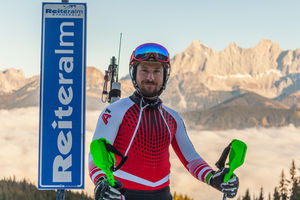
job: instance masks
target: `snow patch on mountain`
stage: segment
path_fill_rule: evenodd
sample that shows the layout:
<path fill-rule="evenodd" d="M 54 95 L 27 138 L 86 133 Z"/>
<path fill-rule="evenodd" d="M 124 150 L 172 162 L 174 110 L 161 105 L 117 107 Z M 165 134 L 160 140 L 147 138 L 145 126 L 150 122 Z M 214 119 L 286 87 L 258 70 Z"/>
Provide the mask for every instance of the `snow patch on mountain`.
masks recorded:
<path fill-rule="evenodd" d="M 219 79 L 236 79 L 234 78 L 241 79 L 247 78 L 252 79 L 257 79 L 264 78 L 266 76 L 273 74 L 279 76 L 277 77 L 282 77 L 283 75 L 280 70 L 271 69 L 265 72 L 261 73 L 259 73 L 254 75 L 250 74 L 234 74 L 222 76 L 223 75 L 212 75 L 215 77 Z"/>

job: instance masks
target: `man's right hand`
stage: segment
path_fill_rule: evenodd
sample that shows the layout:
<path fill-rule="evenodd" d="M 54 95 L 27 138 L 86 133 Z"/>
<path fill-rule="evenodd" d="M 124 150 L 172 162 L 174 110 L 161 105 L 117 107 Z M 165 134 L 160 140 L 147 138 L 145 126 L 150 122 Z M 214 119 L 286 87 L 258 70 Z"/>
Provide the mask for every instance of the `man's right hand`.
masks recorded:
<path fill-rule="evenodd" d="M 94 194 L 95 200 L 121 200 L 125 199 L 123 195 L 122 196 L 118 189 L 120 189 L 122 188 L 122 184 L 120 181 L 116 180 L 115 179 L 116 186 L 114 187 L 110 186 L 106 178 L 105 176 L 101 177 L 97 180 L 96 185 L 94 190 Z"/>

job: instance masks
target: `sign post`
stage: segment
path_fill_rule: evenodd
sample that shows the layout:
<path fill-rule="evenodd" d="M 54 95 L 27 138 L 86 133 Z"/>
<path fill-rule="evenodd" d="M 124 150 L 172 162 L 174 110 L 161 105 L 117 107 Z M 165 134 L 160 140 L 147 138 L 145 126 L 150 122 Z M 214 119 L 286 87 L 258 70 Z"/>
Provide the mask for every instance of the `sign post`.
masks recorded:
<path fill-rule="evenodd" d="M 40 88 L 40 112 L 39 135 L 39 154 L 38 189 L 58 189 L 61 193 L 65 189 L 84 189 L 84 173 L 85 105 L 85 85 L 86 41 L 86 4 L 82 3 L 43 3 L 42 10 L 42 34 L 41 65 Z M 63 199 L 65 195 L 60 193 Z"/>

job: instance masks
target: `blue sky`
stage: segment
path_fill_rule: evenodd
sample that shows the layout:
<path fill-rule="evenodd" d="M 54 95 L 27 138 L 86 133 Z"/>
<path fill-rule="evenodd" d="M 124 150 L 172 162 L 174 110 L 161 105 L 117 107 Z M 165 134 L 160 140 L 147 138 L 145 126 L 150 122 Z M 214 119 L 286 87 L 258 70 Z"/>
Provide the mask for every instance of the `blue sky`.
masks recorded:
<path fill-rule="evenodd" d="M 267 38 L 279 44 L 283 50 L 300 48 L 300 14 L 299 10 L 300 0 L 254 0 L 250 1 L 236 0 L 154 0 L 150 1 L 140 0 L 70 0 L 70 2 L 86 2 L 88 7 L 87 14 L 87 66 L 94 66 L 103 71 L 107 68 L 111 57 L 118 55 L 119 37 L 122 31 L 123 37 L 120 64 L 120 76 L 127 74 L 130 54 L 137 45 L 146 42 L 158 42 L 167 47 L 172 57 L 185 50 L 192 41 L 199 40 L 206 45 L 217 51 L 224 49 L 232 41 L 242 48 L 249 48 L 254 46 L 263 39 Z M 22 69 L 27 77 L 39 74 L 40 69 L 41 35 L 41 13 L 42 1 L 34 0 L 20 0 L 8 1 L 0 0 L 1 5 L 0 20 L 0 70 L 13 67 L 18 69 Z M 59 1 L 49 0 L 48 2 L 61 2 Z"/>

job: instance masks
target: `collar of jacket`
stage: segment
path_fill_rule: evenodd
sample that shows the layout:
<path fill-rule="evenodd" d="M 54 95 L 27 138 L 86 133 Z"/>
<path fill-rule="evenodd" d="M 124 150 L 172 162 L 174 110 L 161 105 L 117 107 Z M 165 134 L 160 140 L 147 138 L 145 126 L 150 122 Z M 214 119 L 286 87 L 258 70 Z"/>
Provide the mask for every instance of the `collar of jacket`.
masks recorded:
<path fill-rule="evenodd" d="M 158 98 L 154 100 L 150 100 L 146 98 L 145 98 L 138 94 L 139 93 L 135 91 L 129 98 L 138 105 L 140 105 L 140 101 L 143 100 L 142 106 L 144 106 L 148 104 L 147 108 L 159 108 L 161 106 L 162 102 L 163 101 L 159 98 Z"/>

